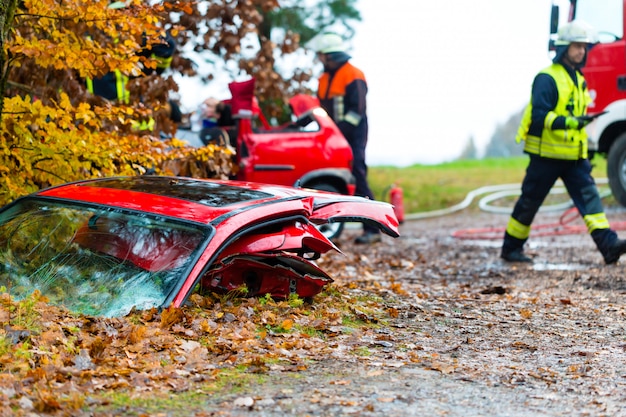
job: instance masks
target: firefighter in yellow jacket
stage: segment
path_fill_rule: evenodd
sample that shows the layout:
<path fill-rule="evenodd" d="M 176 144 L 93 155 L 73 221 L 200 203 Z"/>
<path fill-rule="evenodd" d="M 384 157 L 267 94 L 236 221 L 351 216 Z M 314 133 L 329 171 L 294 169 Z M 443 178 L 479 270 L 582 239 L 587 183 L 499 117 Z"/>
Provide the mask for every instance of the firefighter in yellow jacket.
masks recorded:
<path fill-rule="evenodd" d="M 501 251 L 501 257 L 508 262 L 532 262 L 531 258 L 524 254 L 523 247 L 530 235 L 532 221 L 554 184 L 559 178 L 563 181 L 568 193 L 583 219 L 592 238 L 607 264 L 615 263 L 626 250 L 626 240 L 620 240 L 610 227 L 594 180 L 591 174 L 591 164 L 588 157 L 586 126 L 592 119 L 586 112 L 591 100 L 582 71 L 588 50 L 596 40 L 592 28 L 580 21 L 573 21 L 560 28 L 556 42 L 556 54 L 551 65 L 538 73 L 533 82 L 531 100 L 525 111 L 519 130 L 517 141 L 524 140 L 524 151 L 530 158 L 521 189 L 522 193 L 515 205 L 507 226 Z"/>
<path fill-rule="evenodd" d="M 100 96 L 112 101 L 116 100 L 121 103 L 128 104 L 130 97 L 127 87 L 129 79 L 127 75 L 122 74 L 119 70 L 115 70 L 108 73 L 101 77 L 86 80 L 87 90 L 93 94 Z M 157 64 L 156 71 L 146 67 L 143 72 L 146 76 L 155 72 L 159 74 L 163 73 L 170 65 L 176 48 L 175 40 L 169 31 L 167 31 L 161 42 L 151 47 L 151 49 L 143 49 L 139 54 L 150 58 L 156 60 Z"/>
<path fill-rule="evenodd" d="M 368 137 L 368 123 L 366 111 L 366 96 L 368 89 L 365 77 L 362 71 L 350 63 L 351 56 L 346 53 L 346 48 L 342 38 L 334 33 L 322 33 L 311 40 L 309 45 L 317 54 L 318 58 L 324 66 L 324 71 L 319 80 L 317 95 L 321 105 L 334 121 L 350 145 L 353 153 L 353 166 L 352 173 L 355 179 L 356 187 L 355 195 L 369 198 L 373 200 L 374 196 L 367 181 L 366 149 Z M 360 244 L 369 244 L 381 241 L 380 230 L 364 223 L 362 235 L 356 238 L 355 243 Z"/>
<path fill-rule="evenodd" d="M 130 104 L 130 93 L 127 87 L 130 77 L 116 69 L 99 77 L 85 79 L 87 91 L 93 94 L 104 98 L 111 101 L 116 101 L 122 104 Z M 151 75 L 152 73 L 161 74 L 170 67 L 176 48 L 176 41 L 168 29 L 156 44 L 147 47 L 145 38 L 143 49 L 137 54 L 156 61 L 156 69 L 148 68 L 142 68 L 143 75 Z M 155 120 L 151 117 L 149 120 L 135 121 L 133 124 L 134 129 L 140 131 L 152 131 L 155 126 Z M 115 1 L 108 5 L 108 9 L 122 9 L 127 7 L 126 1 Z M 170 99 L 169 106 L 176 105 Z"/>

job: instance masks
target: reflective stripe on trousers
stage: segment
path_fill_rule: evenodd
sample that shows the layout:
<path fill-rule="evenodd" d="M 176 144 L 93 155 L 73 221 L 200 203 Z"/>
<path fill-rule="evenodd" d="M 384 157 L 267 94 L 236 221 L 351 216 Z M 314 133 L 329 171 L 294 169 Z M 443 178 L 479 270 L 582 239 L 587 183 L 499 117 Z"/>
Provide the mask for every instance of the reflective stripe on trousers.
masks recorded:
<path fill-rule="evenodd" d="M 569 195 L 585 222 L 589 233 L 610 229 L 595 183 L 591 174 L 591 165 L 587 158 L 575 161 L 544 158 L 534 155 L 530 155 L 530 160 L 522 186 L 522 193 L 515 205 L 504 236 L 503 250 L 508 251 L 521 248 L 531 233 L 531 225 L 537 212 L 551 189 L 559 178 L 563 181 Z"/>

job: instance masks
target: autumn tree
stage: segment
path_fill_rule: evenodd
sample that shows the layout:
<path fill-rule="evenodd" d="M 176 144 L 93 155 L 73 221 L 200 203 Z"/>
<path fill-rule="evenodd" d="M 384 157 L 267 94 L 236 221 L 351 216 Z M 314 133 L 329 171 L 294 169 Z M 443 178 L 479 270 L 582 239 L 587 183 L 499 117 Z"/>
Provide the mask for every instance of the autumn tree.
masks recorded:
<path fill-rule="evenodd" d="M 276 46 L 281 52 L 281 56 L 295 52 L 298 46 L 304 45 L 319 33 L 328 30 L 336 30 L 344 37 L 350 39 L 354 34 L 353 22 L 362 20 L 356 5 L 357 0 L 319 0 L 311 2 L 305 2 L 298 0 L 285 0 L 280 2 L 280 7 L 262 10 L 262 20 L 257 33 L 258 41 L 261 46 L 261 57 L 266 62 L 272 64 L 266 66 L 259 71 L 255 70 L 255 62 L 247 61 L 243 63 L 243 68 L 250 74 L 254 73 L 261 81 L 259 91 L 262 98 L 263 108 L 267 113 L 273 116 L 279 116 L 284 109 L 284 96 L 288 97 L 301 92 L 310 92 L 307 87 L 312 76 L 311 67 L 298 68 L 286 74 L 277 69 L 280 63 L 275 62 L 273 50 Z"/>
<path fill-rule="evenodd" d="M 267 108 L 279 111 L 287 95 L 300 88 L 311 76 L 306 70 L 293 74 L 282 75 L 276 70 L 275 57 L 292 53 L 299 48 L 299 34 L 288 30 L 278 43 L 264 35 L 270 18 L 277 19 L 275 13 L 279 8 L 278 0 L 219 0 L 208 2 L 126 0 L 124 8 L 111 8 L 108 1 L 68 0 L 0 0 L 0 33 L 2 44 L 0 60 L 0 203 L 5 203 L 19 196 L 57 183 L 92 177 L 115 175 L 133 175 L 153 171 L 160 174 L 165 160 L 189 158 L 205 167 L 197 176 L 226 176 L 231 172 L 230 149 L 209 146 L 196 150 L 173 138 L 176 127 L 168 117 L 167 99 L 178 88 L 171 75 L 196 76 L 194 63 L 181 52 L 174 56 L 169 73 L 162 75 L 146 75 L 144 70 L 156 65 L 149 55 L 140 53 L 153 47 L 167 29 L 175 36 L 179 51 L 192 49 L 200 53 L 209 52 L 226 61 L 237 62 L 240 71 L 257 79 L 257 94 L 262 102 L 277 103 Z M 129 77 L 128 87 L 131 99 L 129 103 L 109 101 L 89 93 L 85 86 L 85 80 L 117 70 Z M 251 57 L 241 51 L 242 39 L 251 36 L 260 39 L 259 49 Z M 156 120 L 156 130 L 138 131 L 135 124 L 142 120 Z"/>
<path fill-rule="evenodd" d="M 323 30 L 340 28 L 346 39 L 355 34 L 350 22 L 359 21 L 361 17 L 356 7 L 357 0 L 316 0 L 304 2 L 296 0 L 250 0 L 246 1 L 216 0 L 196 5 L 192 4 L 176 22 L 186 30 L 179 32 L 178 41 L 182 48 L 191 49 L 200 56 L 209 55 L 212 59 L 236 62 L 238 73 L 253 76 L 256 81 L 256 95 L 267 116 L 280 118 L 285 110 L 288 98 L 298 93 L 310 93 L 309 83 L 312 78 L 313 54 L 304 67 L 286 68 L 285 62 L 296 57 L 308 40 Z M 194 63 L 180 55 L 172 66 L 183 75 L 195 75 Z M 244 50 L 242 39 L 257 40 L 252 50 Z M 209 74 L 205 81 L 210 82 L 214 74 Z"/>
<path fill-rule="evenodd" d="M 176 88 L 170 78 L 142 77 L 142 68 L 154 68 L 154 61 L 137 53 L 158 41 L 164 30 L 162 15 L 173 9 L 164 4 L 149 6 L 138 0 L 130 3 L 123 9 L 110 9 L 107 2 L 27 0 L 17 3 L 11 0 L 1 7 L 3 44 L 0 80 L 5 88 L 1 90 L 0 159 L 0 202 L 5 203 L 19 196 L 57 183 L 91 177 L 144 173 L 148 170 L 158 168 L 163 160 L 176 152 L 176 141 L 161 141 L 154 131 L 138 131 L 134 126 L 138 120 L 153 118 L 159 123 L 159 131 L 170 132 L 165 107 L 167 91 Z M 127 104 L 110 102 L 87 93 L 84 81 L 116 69 L 134 79 L 129 85 L 133 101 Z"/>

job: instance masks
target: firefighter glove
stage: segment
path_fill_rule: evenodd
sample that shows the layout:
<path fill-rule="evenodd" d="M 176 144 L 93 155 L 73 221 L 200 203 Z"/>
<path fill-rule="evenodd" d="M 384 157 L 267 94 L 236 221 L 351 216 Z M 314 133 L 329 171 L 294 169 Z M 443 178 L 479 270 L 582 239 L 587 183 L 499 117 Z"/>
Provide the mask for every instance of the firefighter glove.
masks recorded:
<path fill-rule="evenodd" d="M 568 129 L 572 129 L 579 130 L 586 126 L 588 124 L 589 124 L 592 119 L 592 118 L 584 116 L 580 116 L 578 117 L 567 117 L 565 123 L 565 124 Z"/>

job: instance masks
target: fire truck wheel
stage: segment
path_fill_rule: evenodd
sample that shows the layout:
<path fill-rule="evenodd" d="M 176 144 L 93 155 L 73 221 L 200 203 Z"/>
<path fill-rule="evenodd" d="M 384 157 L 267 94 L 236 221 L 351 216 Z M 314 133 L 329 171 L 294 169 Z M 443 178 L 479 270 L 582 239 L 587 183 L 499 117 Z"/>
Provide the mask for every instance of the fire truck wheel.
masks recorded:
<path fill-rule="evenodd" d="M 319 224 L 318 228 L 327 238 L 331 240 L 335 240 L 339 238 L 343 231 L 344 227 L 344 223 L 340 222 L 331 223 L 320 225 Z M 308 187 L 319 190 L 337 193 L 341 193 L 334 185 L 326 183 L 315 183 Z"/>
<path fill-rule="evenodd" d="M 615 141 L 610 148 L 607 159 L 607 171 L 609 184 L 614 197 L 621 205 L 626 207 L 626 133 L 622 133 Z"/>

